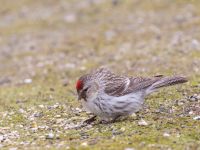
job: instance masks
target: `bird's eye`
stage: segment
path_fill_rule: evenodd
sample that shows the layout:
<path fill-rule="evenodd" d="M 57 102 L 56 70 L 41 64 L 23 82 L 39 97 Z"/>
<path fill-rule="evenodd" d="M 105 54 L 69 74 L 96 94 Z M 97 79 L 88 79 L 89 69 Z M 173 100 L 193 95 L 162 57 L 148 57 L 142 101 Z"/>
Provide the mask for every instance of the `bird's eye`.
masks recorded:
<path fill-rule="evenodd" d="M 87 92 L 88 88 L 86 88 L 82 91 Z"/>

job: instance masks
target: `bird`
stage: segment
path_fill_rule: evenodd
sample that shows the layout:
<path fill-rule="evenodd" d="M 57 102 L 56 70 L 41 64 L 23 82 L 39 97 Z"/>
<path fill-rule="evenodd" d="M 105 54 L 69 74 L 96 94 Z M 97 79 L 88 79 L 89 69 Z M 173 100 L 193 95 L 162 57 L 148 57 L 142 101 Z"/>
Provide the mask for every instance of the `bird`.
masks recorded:
<path fill-rule="evenodd" d="M 92 117 L 84 121 L 85 123 L 89 124 L 95 121 L 97 116 L 100 117 L 100 120 L 106 122 L 115 122 L 119 117 L 123 116 L 127 116 L 139 111 L 142 107 L 146 96 L 154 92 L 163 87 L 171 86 L 177 84 L 184 83 L 188 81 L 186 77 L 178 76 L 170 76 L 158 75 L 150 77 L 134 77 L 123 75 L 119 75 L 114 73 L 107 68 L 101 67 L 95 70 L 94 70 L 87 74 L 82 75 L 76 82 L 76 87 L 78 98 L 81 101 L 83 108 L 93 114 Z"/>

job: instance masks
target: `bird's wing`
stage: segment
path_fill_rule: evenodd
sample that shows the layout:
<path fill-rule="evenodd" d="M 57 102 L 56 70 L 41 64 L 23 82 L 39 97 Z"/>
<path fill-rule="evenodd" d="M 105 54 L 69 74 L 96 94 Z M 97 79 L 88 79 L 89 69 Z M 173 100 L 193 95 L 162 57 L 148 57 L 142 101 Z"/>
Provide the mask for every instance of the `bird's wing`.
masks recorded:
<path fill-rule="evenodd" d="M 157 76 L 150 78 L 137 77 L 135 78 L 131 77 L 130 80 L 130 84 L 129 86 L 124 93 L 121 94 L 124 95 L 134 92 L 135 92 L 146 89 L 156 82 L 160 80 L 160 79 L 164 77 L 160 75 L 158 76 Z"/>
<path fill-rule="evenodd" d="M 120 96 L 120 94 L 122 94 L 128 86 L 130 81 L 128 77 L 117 75 L 112 72 L 109 70 L 105 68 L 102 68 L 95 70 L 92 75 L 95 80 L 97 80 L 98 84 L 100 84 L 104 90 L 104 92 L 108 94 L 109 95 L 116 96 Z"/>
<path fill-rule="evenodd" d="M 107 83 L 105 85 L 105 93 L 107 93 L 109 95 L 119 97 L 117 96 L 121 96 L 124 91 L 128 88 L 130 80 L 129 82 L 129 78 L 119 76 L 115 76 L 113 80 L 113 78 L 107 81 Z"/>
<path fill-rule="evenodd" d="M 116 96 L 117 97 L 121 96 L 135 92 L 142 90 L 147 88 L 162 78 L 162 76 L 161 75 L 150 78 L 136 77 L 122 77 L 120 76 L 115 80 L 111 83 L 107 84 L 105 91 L 108 95 L 112 96 Z"/>

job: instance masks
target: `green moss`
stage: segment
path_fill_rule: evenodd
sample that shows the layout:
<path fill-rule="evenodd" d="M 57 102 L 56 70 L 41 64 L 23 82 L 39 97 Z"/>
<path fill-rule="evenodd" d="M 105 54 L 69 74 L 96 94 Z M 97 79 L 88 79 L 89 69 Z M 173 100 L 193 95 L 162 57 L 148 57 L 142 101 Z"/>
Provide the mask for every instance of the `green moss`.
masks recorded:
<path fill-rule="evenodd" d="M 199 93 L 200 76 L 198 71 L 199 51 L 189 46 L 193 38 L 199 40 L 199 15 L 199 1 L 171 1 L 121 1 L 82 1 L 74 0 L 57 2 L 50 0 L 44 2 L 38 1 L 23 0 L 10 3 L 6 1 L 4 5 L 0 6 L 0 16 L 6 25 L 1 24 L 0 55 L 0 83 L 5 76 L 11 79 L 10 83 L 0 85 L 0 118 L 1 132 L 8 135 L 17 130 L 19 136 L 12 138 L 10 144 L 2 142 L 3 148 L 8 149 L 14 147 L 21 149 L 68 149 L 119 149 L 132 148 L 144 150 L 167 149 L 200 149 L 200 126 L 199 121 L 192 120 L 197 113 L 189 114 L 192 106 L 198 106 L 200 102 L 189 102 L 188 97 Z M 126 117 L 115 123 L 106 125 L 99 124 L 88 127 L 76 128 L 76 126 L 90 116 L 84 112 L 79 112 L 77 107 L 81 107 L 76 95 L 75 82 L 79 76 L 100 65 L 105 65 L 118 72 L 136 76 L 151 76 L 159 74 L 169 75 L 180 74 L 188 76 L 189 82 L 183 85 L 164 89 L 146 98 L 145 108 L 139 112 L 138 117 Z M 39 9 L 48 15 L 42 19 L 34 16 L 40 16 L 37 11 L 29 11 Z M 148 122 L 148 126 L 139 126 L 138 121 L 142 118 Z M 173 45 L 174 36 L 181 32 L 179 42 Z M 31 84 L 22 83 L 27 78 L 33 79 Z M 53 139 L 45 139 L 49 133 L 54 133 Z M 70 23 L 70 14 L 75 16 L 74 22 Z M 35 49 L 27 48 L 29 42 L 34 45 Z M 21 16 L 21 11 L 27 11 L 26 17 Z M 170 136 L 163 136 L 167 132 Z M 180 100 L 185 102 L 179 105 Z M 49 9 L 50 13 L 43 11 Z M 67 84 L 62 83 L 65 79 Z"/>

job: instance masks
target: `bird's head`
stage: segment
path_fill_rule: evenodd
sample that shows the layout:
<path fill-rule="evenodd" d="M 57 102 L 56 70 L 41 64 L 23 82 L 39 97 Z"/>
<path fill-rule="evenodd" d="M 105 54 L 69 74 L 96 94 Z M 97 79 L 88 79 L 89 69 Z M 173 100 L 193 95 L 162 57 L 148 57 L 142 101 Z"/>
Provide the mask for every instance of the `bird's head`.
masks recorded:
<path fill-rule="evenodd" d="M 86 102 L 89 96 L 91 98 L 95 96 L 96 96 L 99 86 L 98 85 L 96 82 L 87 76 L 86 75 L 81 77 L 77 80 L 76 84 L 76 88 L 78 96 L 78 100 L 84 99 Z"/>

